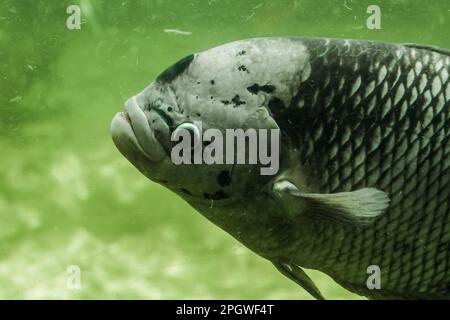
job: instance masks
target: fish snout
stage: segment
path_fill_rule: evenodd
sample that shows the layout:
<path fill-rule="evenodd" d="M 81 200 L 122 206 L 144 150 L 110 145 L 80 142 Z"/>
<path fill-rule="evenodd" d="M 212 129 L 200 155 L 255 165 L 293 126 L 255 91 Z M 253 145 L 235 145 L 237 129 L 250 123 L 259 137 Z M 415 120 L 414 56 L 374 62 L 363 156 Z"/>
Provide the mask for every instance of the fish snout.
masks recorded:
<path fill-rule="evenodd" d="M 127 140 L 128 142 L 133 144 L 150 160 L 154 162 L 159 162 L 166 156 L 166 152 L 157 138 L 153 129 L 150 125 L 148 118 L 143 109 L 142 110 L 137 102 L 136 96 L 134 96 L 125 101 L 125 110 L 127 111 L 118 114 L 114 117 L 111 126 L 111 131 L 115 145 L 123 145 L 123 140 Z"/>

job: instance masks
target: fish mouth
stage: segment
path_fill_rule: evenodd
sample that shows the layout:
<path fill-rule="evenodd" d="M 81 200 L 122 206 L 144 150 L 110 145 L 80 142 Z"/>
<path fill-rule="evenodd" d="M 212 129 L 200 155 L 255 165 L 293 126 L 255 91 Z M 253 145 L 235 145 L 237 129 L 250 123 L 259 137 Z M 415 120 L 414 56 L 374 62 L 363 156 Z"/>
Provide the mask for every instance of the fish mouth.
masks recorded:
<path fill-rule="evenodd" d="M 166 156 L 166 152 L 162 145 L 155 136 L 155 131 L 151 126 L 143 110 L 138 106 L 135 95 L 126 101 L 125 106 L 126 111 L 117 113 L 114 117 L 111 124 L 111 134 L 114 142 L 118 149 L 123 153 L 129 152 L 130 144 L 152 162 L 158 162 L 163 160 Z"/>

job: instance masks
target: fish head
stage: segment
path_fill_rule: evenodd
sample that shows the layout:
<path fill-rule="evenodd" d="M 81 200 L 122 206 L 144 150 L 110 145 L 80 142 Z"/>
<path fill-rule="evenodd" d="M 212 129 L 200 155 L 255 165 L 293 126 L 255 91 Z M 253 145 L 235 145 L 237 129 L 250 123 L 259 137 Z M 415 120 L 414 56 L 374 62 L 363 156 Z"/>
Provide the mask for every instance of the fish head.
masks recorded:
<path fill-rule="evenodd" d="M 225 135 L 226 129 L 238 127 L 244 129 L 255 126 L 251 116 L 248 112 L 238 112 L 234 109 L 235 115 L 229 115 L 229 107 L 223 105 L 212 106 L 207 103 L 191 105 L 184 104 L 180 106 L 173 97 L 174 92 L 158 83 L 154 83 L 142 92 L 128 99 L 125 104 L 125 111 L 117 113 L 114 117 L 111 126 L 112 138 L 117 148 L 139 171 L 151 180 L 165 186 L 191 203 L 210 205 L 212 199 L 216 206 L 244 199 L 244 194 L 254 190 L 255 179 L 261 179 L 259 164 L 245 164 L 225 163 L 225 150 L 223 163 L 204 164 L 186 163 L 176 164 L 172 158 L 172 150 L 176 143 L 173 139 L 175 132 L 181 128 L 192 131 L 194 138 L 197 134 L 213 129 Z M 211 142 L 206 140 L 201 142 L 204 148 Z M 222 121 L 217 121 L 216 115 L 222 115 Z M 248 124 L 242 123 L 242 119 L 247 119 Z M 215 108 L 215 112 L 209 112 L 209 108 Z"/>
<path fill-rule="evenodd" d="M 117 114 L 112 123 L 112 134 L 114 142 L 123 155 L 148 178 L 163 185 L 181 196 L 191 203 L 216 201 L 215 205 L 245 200 L 249 193 L 257 192 L 259 187 L 269 181 L 271 176 L 261 174 L 262 163 L 250 164 L 225 163 L 175 164 L 171 156 L 174 145 L 173 136 L 176 131 L 181 128 L 192 130 L 194 135 L 213 129 L 226 135 L 227 129 L 279 129 L 271 115 L 268 104 L 275 94 L 282 97 L 292 93 L 286 85 L 290 79 L 286 79 L 279 83 L 274 83 L 272 77 L 273 71 L 266 66 L 267 54 L 273 55 L 275 62 L 280 59 L 280 52 L 274 40 L 267 39 L 255 43 L 247 41 L 238 42 L 218 47 L 184 58 L 163 72 L 143 91 L 127 100 L 125 104 L 126 112 Z M 290 66 L 281 63 L 275 66 L 279 73 L 288 76 Z M 235 152 L 248 153 L 248 143 L 245 150 Z M 210 141 L 201 141 L 204 148 Z M 303 60 L 295 58 L 295 64 Z"/>

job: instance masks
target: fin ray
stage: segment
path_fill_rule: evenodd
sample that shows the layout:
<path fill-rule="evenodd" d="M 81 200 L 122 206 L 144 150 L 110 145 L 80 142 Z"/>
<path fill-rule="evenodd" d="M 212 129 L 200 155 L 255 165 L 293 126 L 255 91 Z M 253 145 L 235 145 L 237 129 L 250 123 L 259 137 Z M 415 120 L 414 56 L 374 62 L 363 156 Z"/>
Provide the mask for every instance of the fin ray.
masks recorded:
<path fill-rule="evenodd" d="M 323 296 L 320 291 L 309 276 L 305 272 L 302 268 L 294 264 L 290 264 L 277 262 L 272 262 L 277 269 L 281 273 L 285 276 L 299 285 L 306 291 L 310 294 L 315 298 L 319 300 L 325 300 Z"/>

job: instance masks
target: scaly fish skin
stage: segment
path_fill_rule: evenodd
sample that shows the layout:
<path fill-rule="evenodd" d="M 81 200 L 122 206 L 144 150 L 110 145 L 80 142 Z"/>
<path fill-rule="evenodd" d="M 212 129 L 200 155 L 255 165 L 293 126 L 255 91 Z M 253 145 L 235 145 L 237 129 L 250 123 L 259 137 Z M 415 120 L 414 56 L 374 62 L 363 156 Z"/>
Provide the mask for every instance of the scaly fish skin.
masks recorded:
<path fill-rule="evenodd" d="M 448 298 L 450 293 L 449 255 L 450 245 L 450 80 L 450 55 L 426 49 L 368 42 L 358 42 L 311 40 L 308 45 L 312 74 L 300 87 L 295 97 L 286 104 L 287 108 L 272 108 L 275 119 L 286 136 L 290 149 L 296 147 L 307 185 L 313 185 L 317 192 L 326 193 L 355 190 L 365 186 L 375 187 L 388 193 L 391 199 L 389 210 L 368 228 L 358 229 L 332 227 L 333 231 L 319 232 L 312 242 L 316 245 L 300 265 L 316 267 L 329 274 L 345 287 L 370 297 L 415 298 Z M 365 284 L 368 265 L 379 265 L 381 272 L 382 290 L 368 290 Z"/>
<path fill-rule="evenodd" d="M 177 193 L 206 217 L 256 253 L 273 262 L 277 269 L 319 299 L 322 295 L 300 267 L 322 270 L 347 289 L 370 298 L 450 298 L 450 80 L 450 54 L 447 50 L 413 45 L 401 45 L 367 41 L 305 38 L 259 38 L 234 42 L 187 57 L 163 73 L 147 88 L 126 104 L 129 116 L 117 115 L 112 124 L 113 139 L 119 149 L 142 173 Z M 170 134 L 181 123 L 201 119 L 204 128 L 280 128 L 282 137 L 279 173 L 273 177 L 259 175 L 259 165 L 174 165 L 170 161 Z M 381 272 L 381 289 L 367 289 L 367 267 L 378 265 Z M 149 129 L 140 121 L 148 117 Z"/>

